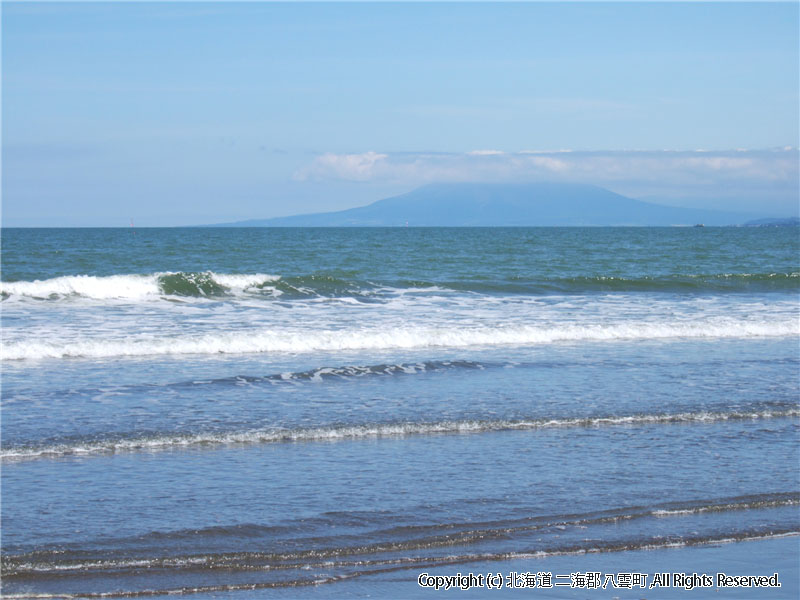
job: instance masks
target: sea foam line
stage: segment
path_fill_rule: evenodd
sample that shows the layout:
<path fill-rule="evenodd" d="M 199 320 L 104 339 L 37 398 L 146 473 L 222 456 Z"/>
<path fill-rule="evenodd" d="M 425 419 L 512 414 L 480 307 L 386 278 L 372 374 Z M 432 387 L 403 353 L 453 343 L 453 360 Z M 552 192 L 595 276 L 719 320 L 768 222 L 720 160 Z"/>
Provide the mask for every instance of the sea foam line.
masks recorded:
<path fill-rule="evenodd" d="M 680 338 L 704 339 L 800 336 L 800 321 L 789 319 L 758 321 L 721 317 L 697 322 L 630 322 L 608 325 L 567 324 L 555 326 L 539 326 L 535 325 L 467 327 L 450 326 L 436 327 L 398 327 L 383 329 L 364 329 L 282 330 L 268 329 L 197 336 L 138 339 L 83 339 L 44 341 L 25 340 L 4 342 L 0 356 L 4 360 L 26 360 L 79 357 L 100 358 L 160 355 L 275 353 L 353 350 L 382 350 L 436 347 L 460 347 L 494 345 L 516 345 L 579 341 L 647 340 Z"/>
<path fill-rule="evenodd" d="M 77 456 L 87 456 L 131 452 L 151 452 L 221 446 L 301 442 L 331 442 L 347 440 L 428 435 L 485 433 L 510 430 L 535 430 L 559 428 L 592 428 L 608 426 L 705 423 L 725 421 L 782 418 L 800 416 L 800 408 L 787 410 L 748 412 L 691 412 L 668 414 L 590 417 L 559 419 L 483 420 L 446 421 L 423 423 L 372 424 L 334 427 L 322 427 L 291 429 L 264 429 L 225 433 L 204 433 L 90 441 L 84 443 L 62 444 L 34 447 L 29 446 L 7 447 L 0 450 L 0 461 L 17 461 Z"/>

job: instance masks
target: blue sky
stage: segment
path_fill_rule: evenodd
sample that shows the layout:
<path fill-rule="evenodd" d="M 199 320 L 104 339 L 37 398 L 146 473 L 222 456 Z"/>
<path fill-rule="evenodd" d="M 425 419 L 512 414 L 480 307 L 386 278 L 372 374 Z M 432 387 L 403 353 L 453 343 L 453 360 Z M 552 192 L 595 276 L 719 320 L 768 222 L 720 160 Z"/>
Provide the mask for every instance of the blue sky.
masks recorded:
<path fill-rule="evenodd" d="M 323 4 L 217 3 L 2 3 L 3 224 L 115 226 L 196 224 L 350 208 L 434 181 L 585 181 L 636 197 L 678 205 L 724 208 L 778 216 L 798 214 L 799 3 L 617 3 Z"/>

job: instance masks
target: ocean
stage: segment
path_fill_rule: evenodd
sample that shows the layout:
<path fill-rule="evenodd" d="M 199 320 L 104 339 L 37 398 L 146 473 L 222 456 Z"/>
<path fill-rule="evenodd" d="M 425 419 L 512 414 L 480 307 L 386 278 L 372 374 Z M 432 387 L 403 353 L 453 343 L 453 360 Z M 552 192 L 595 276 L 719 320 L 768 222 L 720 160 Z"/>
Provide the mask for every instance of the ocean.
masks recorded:
<path fill-rule="evenodd" d="M 181 594 L 193 598 L 432 598 L 438 596 L 576 598 L 797 598 L 800 549 L 800 238 L 797 228 L 329 228 L 2 229 L 2 591 L 5 598 L 125 598 Z"/>

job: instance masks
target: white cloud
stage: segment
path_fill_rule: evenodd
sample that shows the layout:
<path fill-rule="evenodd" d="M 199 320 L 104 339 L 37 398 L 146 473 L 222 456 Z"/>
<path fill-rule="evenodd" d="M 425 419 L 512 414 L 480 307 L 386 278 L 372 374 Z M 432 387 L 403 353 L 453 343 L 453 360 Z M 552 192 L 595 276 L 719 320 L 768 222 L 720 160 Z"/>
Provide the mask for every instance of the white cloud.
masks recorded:
<path fill-rule="evenodd" d="M 489 156 L 502 155 L 506 154 L 502 151 L 496 150 L 474 150 L 470 152 L 469 151 L 468 155 L 473 156 Z"/>
<path fill-rule="evenodd" d="M 389 155 L 370 151 L 359 154 L 339 154 L 327 153 L 317 157 L 311 166 L 296 173 L 295 179 L 300 180 L 326 178 L 359 181 L 367 181 L 382 177 L 382 165 Z"/>
<path fill-rule="evenodd" d="M 323 154 L 295 175 L 297 179 L 367 181 L 418 184 L 436 181 L 531 181 L 549 179 L 592 183 L 600 185 L 624 182 L 647 182 L 672 185 L 699 185 L 747 183 L 796 183 L 798 179 L 798 150 L 792 148 L 775 150 L 685 151 L 527 151 L 511 153 L 494 150 L 481 150 L 464 153 L 379 153 L 372 151 L 360 154 Z"/>
<path fill-rule="evenodd" d="M 534 167 L 544 169 L 556 173 L 565 173 L 571 169 L 569 163 L 563 160 L 549 156 L 543 156 L 539 155 L 537 156 L 532 156 L 526 159 L 528 163 Z"/>

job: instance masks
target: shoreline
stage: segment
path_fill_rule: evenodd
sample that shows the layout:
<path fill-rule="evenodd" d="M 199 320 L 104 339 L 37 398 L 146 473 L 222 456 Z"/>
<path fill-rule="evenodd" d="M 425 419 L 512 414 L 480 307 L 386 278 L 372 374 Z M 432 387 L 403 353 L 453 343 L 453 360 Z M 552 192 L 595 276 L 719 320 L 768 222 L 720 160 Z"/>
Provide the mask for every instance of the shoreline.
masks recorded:
<path fill-rule="evenodd" d="M 532 597 L 551 600 L 568 598 L 636 600 L 722 598 L 793 600 L 800 596 L 800 534 L 786 534 L 780 536 L 731 542 L 716 542 L 688 546 L 603 553 L 560 555 L 468 563 L 369 575 L 330 584 L 297 588 L 270 589 L 265 595 L 271 598 L 385 598 L 412 599 L 435 598 L 444 593 L 448 597 L 480 598 L 487 597 L 505 599 Z M 448 590 L 419 587 L 417 579 L 422 571 L 434 576 L 500 573 L 505 578 L 509 573 L 548 572 L 554 576 L 574 573 L 599 572 L 604 575 L 623 573 L 648 573 L 647 587 L 615 588 L 610 584 L 604 589 L 557 587 L 549 588 L 512 588 L 490 589 L 475 587 L 465 591 L 456 587 Z M 716 588 L 716 573 L 722 573 L 735 576 L 750 575 L 771 575 L 778 572 L 780 588 Z M 709 574 L 715 580 L 712 587 L 661 587 L 649 588 L 654 573 Z M 264 595 L 263 591 L 235 593 L 237 598 L 255 598 Z M 199 594 L 189 596 L 197 600 L 222 596 Z M 569 581 L 568 577 L 558 581 Z"/>

